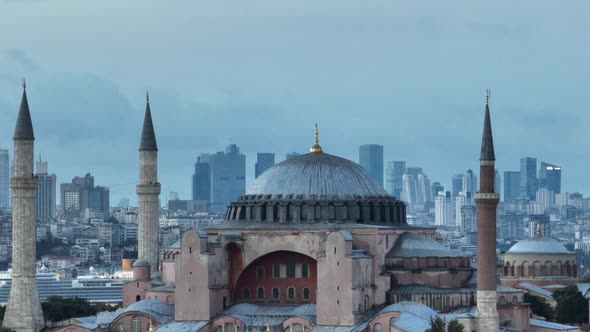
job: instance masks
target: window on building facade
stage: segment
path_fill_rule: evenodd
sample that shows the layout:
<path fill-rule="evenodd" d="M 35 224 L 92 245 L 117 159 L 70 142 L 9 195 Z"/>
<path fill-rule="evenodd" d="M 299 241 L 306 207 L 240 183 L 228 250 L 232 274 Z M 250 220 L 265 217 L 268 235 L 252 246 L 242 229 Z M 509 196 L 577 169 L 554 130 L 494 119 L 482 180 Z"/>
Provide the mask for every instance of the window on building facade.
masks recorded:
<path fill-rule="evenodd" d="M 288 290 L 288 299 L 295 299 L 295 288 L 293 287 L 289 287 Z"/>
<path fill-rule="evenodd" d="M 258 266 L 256 269 L 256 280 L 264 280 L 264 268 L 262 266 Z"/>
<path fill-rule="evenodd" d="M 303 263 L 302 266 L 302 278 L 308 278 L 309 276 L 309 263 Z"/>
<path fill-rule="evenodd" d="M 273 278 L 280 278 L 280 264 L 276 263 L 275 263 L 271 266 L 273 266 Z"/>
<path fill-rule="evenodd" d="M 286 277 L 289 278 L 294 278 L 295 276 L 295 261 L 293 257 L 292 256 L 288 258 L 286 266 Z"/>
<path fill-rule="evenodd" d="M 117 328 L 117 332 L 125 332 L 125 327 L 123 323 L 121 321 L 119 324 L 118 322 Z"/>
<path fill-rule="evenodd" d="M 280 295 L 280 291 L 278 287 L 274 287 L 272 290 L 272 295 L 273 299 L 279 299 Z"/>
<path fill-rule="evenodd" d="M 134 316 L 132 319 L 132 332 L 142 332 L 141 329 L 141 321 L 139 317 L 138 316 Z"/>
<path fill-rule="evenodd" d="M 264 288 L 262 287 L 258 287 L 257 290 L 257 298 L 259 299 L 263 299 L 264 297 Z"/>
<path fill-rule="evenodd" d="M 381 324 L 380 323 L 376 323 L 373 327 L 373 332 L 383 332 L 383 328 Z"/>
<path fill-rule="evenodd" d="M 243 298 L 245 299 L 249 299 L 250 297 L 250 292 L 249 288 L 243 288 Z"/>
<path fill-rule="evenodd" d="M 309 288 L 303 288 L 303 299 L 310 299 L 310 292 Z"/>

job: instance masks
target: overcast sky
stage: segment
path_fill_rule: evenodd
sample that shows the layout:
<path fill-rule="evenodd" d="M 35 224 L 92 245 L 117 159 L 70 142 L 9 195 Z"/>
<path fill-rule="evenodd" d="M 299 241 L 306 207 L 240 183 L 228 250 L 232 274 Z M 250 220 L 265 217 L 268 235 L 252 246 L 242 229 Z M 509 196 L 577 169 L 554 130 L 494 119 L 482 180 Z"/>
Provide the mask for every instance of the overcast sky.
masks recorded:
<path fill-rule="evenodd" d="M 275 152 L 280 161 L 288 151 L 306 152 L 313 143 L 313 124 L 318 121 L 323 151 L 358 161 L 358 145 L 369 143 L 384 144 L 386 160 L 406 160 L 409 166 L 421 166 L 433 181 L 441 181 L 447 188 L 453 174 L 477 168 L 483 121 L 485 88 L 492 88 L 491 106 L 497 163 L 500 171 L 519 169 L 519 157 L 528 156 L 563 165 L 563 191 L 590 193 L 590 92 L 590 1 L 382 1 L 308 0 L 286 1 L 84 1 L 0 0 L 0 147 L 12 149 L 12 138 L 21 92 L 21 77 L 27 77 L 29 102 L 36 135 L 36 149 L 62 182 L 91 171 L 96 183 L 110 187 L 112 206 L 125 196 L 136 202 L 135 185 L 138 178 L 138 145 L 145 107 L 145 91 L 149 90 L 159 149 L 162 201 L 170 191 L 179 191 L 182 198 L 189 199 L 194 161 L 199 153 L 222 150 L 228 143 L 236 143 L 247 156 L 249 184 L 253 177 L 255 152 Z"/>

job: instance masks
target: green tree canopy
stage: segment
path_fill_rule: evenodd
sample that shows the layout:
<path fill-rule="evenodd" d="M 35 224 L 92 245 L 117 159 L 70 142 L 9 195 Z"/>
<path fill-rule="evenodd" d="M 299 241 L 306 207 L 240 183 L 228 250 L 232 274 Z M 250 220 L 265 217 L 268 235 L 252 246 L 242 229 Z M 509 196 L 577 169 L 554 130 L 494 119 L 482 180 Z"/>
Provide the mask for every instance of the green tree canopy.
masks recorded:
<path fill-rule="evenodd" d="M 555 310 L 555 319 L 561 323 L 577 324 L 588 323 L 588 318 L 589 304 L 587 299 L 583 296 L 576 286 L 568 286 L 564 288 L 557 290 L 552 294 L 557 303 Z"/>
<path fill-rule="evenodd" d="M 80 317 L 96 315 L 100 311 L 114 311 L 117 307 L 110 306 L 103 304 L 91 304 L 87 299 L 79 298 L 65 298 L 58 296 L 51 296 L 46 301 L 41 303 L 44 315 L 46 321 L 56 322 L 75 317 Z"/>
<path fill-rule="evenodd" d="M 541 316 L 545 318 L 549 321 L 553 321 L 554 317 L 554 311 L 550 304 L 544 298 L 528 293 L 524 293 L 524 303 L 530 303 L 532 312 L 536 315 Z"/>
<path fill-rule="evenodd" d="M 441 318 L 437 316 L 430 319 L 430 324 L 431 324 L 430 328 L 425 331 L 427 332 L 445 332 L 446 325 L 445 321 Z"/>
<path fill-rule="evenodd" d="M 447 328 L 447 332 L 464 332 L 464 327 L 463 325 L 459 323 L 457 319 L 451 319 L 453 320 L 449 321 Z"/>

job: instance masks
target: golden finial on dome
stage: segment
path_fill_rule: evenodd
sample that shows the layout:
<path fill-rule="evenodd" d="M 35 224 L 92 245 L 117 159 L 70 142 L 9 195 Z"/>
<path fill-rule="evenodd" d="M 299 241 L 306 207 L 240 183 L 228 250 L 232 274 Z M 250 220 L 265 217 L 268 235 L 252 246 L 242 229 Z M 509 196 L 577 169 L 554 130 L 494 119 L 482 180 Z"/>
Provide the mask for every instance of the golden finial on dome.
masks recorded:
<path fill-rule="evenodd" d="M 541 225 L 542 224 L 538 223 L 536 229 L 536 236 L 541 237 L 542 235 L 541 229 Z"/>
<path fill-rule="evenodd" d="M 149 323 L 149 327 L 148 332 L 151 332 L 155 331 L 153 329 L 153 325 L 151 317 L 150 318 Z"/>
<path fill-rule="evenodd" d="M 316 122 L 315 127 L 315 143 L 310 150 L 311 153 L 322 153 L 323 151 L 320 145 L 319 144 L 319 136 L 317 124 Z"/>
<path fill-rule="evenodd" d="M 271 328 L 270 327 L 270 323 L 268 320 L 266 327 L 266 332 L 270 332 Z"/>

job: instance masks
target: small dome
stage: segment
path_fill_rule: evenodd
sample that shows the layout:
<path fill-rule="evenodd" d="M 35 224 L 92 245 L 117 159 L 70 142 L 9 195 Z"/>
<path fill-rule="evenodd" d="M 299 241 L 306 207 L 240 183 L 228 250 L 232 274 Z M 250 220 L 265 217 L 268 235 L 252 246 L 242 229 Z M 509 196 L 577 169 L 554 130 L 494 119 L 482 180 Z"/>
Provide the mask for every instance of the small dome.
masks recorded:
<path fill-rule="evenodd" d="M 150 267 L 150 265 L 148 261 L 147 260 L 139 259 L 135 261 L 134 261 L 132 265 L 132 267 Z"/>
<path fill-rule="evenodd" d="M 309 198 L 313 196 L 317 199 L 322 199 L 322 195 L 328 199 L 340 198 L 345 199 L 375 197 L 383 196 L 392 197 L 368 173 L 364 168 L 349 160 L 321 152 L 313 152 L 284 161 L 268 169 L 257 178 L 247 191 L 247 195 L 303 195 L 303 198 Z"/>
<path fill-rule="evenodd" d="M 393 247 L 387 254 L 386 257 L 390 258 L 397 257 L 461 257 L 465 256 L 464 254 L 451 250 L 437 242 L 420 235 L 409 233 L 404 233 L 398 238 Z"/>
<path fill-rule="evenodd" d="M 572 254 L 561 242 L 555 239 L 541 236 L 537 236 L 530 238 L 524 239 L 518 242 L 511 247 L 506 253 L 509 254 L 519 254 L 523 253 L 534 254 Z"/>

